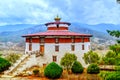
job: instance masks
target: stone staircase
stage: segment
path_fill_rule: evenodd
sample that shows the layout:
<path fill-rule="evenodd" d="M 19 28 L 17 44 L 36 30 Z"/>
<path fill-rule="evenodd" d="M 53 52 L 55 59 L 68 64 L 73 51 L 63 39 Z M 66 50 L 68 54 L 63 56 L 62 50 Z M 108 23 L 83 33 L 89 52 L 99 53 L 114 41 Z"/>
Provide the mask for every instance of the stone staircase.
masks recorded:
<path fill-rule="evenodd" d="M 23 55 L 20 59 L 16 61 L 16 63 L 12 65 L 9 69 L 10 70 L 5 71 L 4 74 L 7 75 L 16 76 L 17 75 L 28 68 L 34 65 L 36 65 L 36 57 L 35 59 L 36 55 L 35 54 L 29 55 L 31 54 L 27 54 Z"/>
<path fill-rule="evenodd" d="M 48 61 L 46 56 L 38 56 L 37 55 L 36 60 L 40 62 L 36 63 L 41 66 L 43 66 L 45 63 L 45 65 L 49 63 L 46 61 Z"/>

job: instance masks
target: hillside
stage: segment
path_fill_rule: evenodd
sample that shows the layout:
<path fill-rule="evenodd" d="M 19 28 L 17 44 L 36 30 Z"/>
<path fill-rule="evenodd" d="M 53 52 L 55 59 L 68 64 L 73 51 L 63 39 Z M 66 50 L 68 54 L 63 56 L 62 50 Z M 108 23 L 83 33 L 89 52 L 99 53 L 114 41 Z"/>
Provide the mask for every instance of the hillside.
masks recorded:
<path fill-rule="evenodd" d="M 25 34 L 29 34 L 39 32 L 45 31 L 45 26 L 41 25 L 34 25 L 34 26 L 26 29 L 15 31 L 11 31 L 1 32 L 0 35 L 0 41 L 3 42 L 8 42 L 9 41 L 14 42 L 18 42 L 22 40 L 24 40 L 21 36 Z M 29 25 L 30 25 L 30 24 L 29 23 Z M 33 24 L 32 23 L 32 25 L 33 25 Z M 22 27 L 22 26 L 21 25 L 21 27 Z"/>
<path fill-rule="evenodd" d="M 22 41 L 24 40 L 21 36 L 25 34 L 35 33 L 40 32 L 42 32 L 46 30 L 46 26 L 45 26 L 42 24 L 39 25 L 35 24 L 21 24 L 22 25 L 20 26 L 20 24 L 16 24 L 17 25 L 12 25 L 14 26 L 10 25 L 9 27 L 9 24 L 6 28 L 7 30 L 7 27 L 9 31 L 6 31 L 2 30 L 5 32 L 0 32 L 0 41 L 3 42 L 9 42 L 7 41 L 16 42 Z M 112 30 L 120 30 L 120 26 L 119 28 L 120 25 L 116 26 L 117 25 L 108 24 L 104 24 L 92 25 L 84 24 L 76 23 L 72 23 L 72 25 L 68 28 L 72 31 L 81 33 L 92 34 L 94 38 L 95 37 L 96 37 L 105 41 L 111 39 L 111 38 L 106 32 L 107 29 Z M 14 27 L 16 31 L 12 31 L 10 28 L 12 27 L 12 30 Z M 17 26 L 20 27 L 22 28 L 18 28 L 18 29 L 17 31 Z"/>
<path fill-rule="evenodd" d="M 0 32 L 12 31 L 16 31 L 25 29 L 35 26 L 35 24 L 17 24 L 15 25 L 6 25 L 0 26 Z"/>
<path fill-rule="evenodd" d="M 106 23 L 93 25 L 86 24 L 76 23 L 72 23 L 73 26 L 77 26 L 82 27 L 93 30 L 104 33 L 107 33 L 106 30 L 120 30 L 120 25 L 110 24 L 104 24 Z"/>

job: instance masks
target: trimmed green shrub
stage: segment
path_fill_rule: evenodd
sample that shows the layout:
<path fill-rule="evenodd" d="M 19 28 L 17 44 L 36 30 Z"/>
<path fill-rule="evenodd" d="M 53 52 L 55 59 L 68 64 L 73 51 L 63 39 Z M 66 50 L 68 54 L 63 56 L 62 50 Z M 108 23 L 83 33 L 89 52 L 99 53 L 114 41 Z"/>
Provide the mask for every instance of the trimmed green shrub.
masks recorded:
<path fill-rule="evenodd" d="M 45 69 L 44 71 L 44 75 L 49 78 L 54 79 L 59 78 L 62 74 L 63 69 L 57 64 L 55 62 L 51 62 L 53 63 L 48 64 Z"/>
<path fill-rule="evenodd" d="M 0 57 L 0 72 L 2 72 L 8 69 L 11 65 L 11 63 L 7 60 L 3 58 Z"/>
<path fill-rule="evenodd" d="M 73 73 L 77 73 L 75 74 L 79 73 L 82 73 L 84 69 L 80 62 L 76 61 L 75 61 L 71 69 Z"/>
<path fill-rule="evenodd" d="M 98 74 L 100 71 L 100 69 L 97 64 L 92 63 L 92 64 L 89 65 L 87 69 L 87 73 L 92 74 Z"/>

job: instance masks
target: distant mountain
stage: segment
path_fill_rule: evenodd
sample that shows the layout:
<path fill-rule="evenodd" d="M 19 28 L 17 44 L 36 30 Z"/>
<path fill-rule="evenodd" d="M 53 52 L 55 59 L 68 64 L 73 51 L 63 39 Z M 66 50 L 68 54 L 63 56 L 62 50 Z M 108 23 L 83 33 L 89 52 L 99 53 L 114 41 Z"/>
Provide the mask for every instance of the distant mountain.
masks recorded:
<path fill-rule="evenodd" d="M 11 31 L 1 32 L 0 35 L 0 41 L 3 42 L 9 42 L 7 41 L 16 42 L 23 41 L 24 39 L 20 36 L 27 34 L 36 33 L 37 32 L 41 32 L 46 30 L 46 27 L 42 24 L 38 25 L 35 25 L 32 27 L 26 29 L 15 31 Z M 28 24 L 28 25 L 32 26 L 33 24 L 32 25 Z M 21 25 L 21 27 L 22 27 L 22 26 Z"/>
<path fill-rule="evenodd" d="M 35 26 L 35 24 L 16 24 L 14 25 L 8 25 L 0 26 L 0 32 L 12 31 L 16 31 L 25 29 Z"/>
<path fill-rule="evenodd" d="M 22 24 L 20 25 L 13 25 L 13 28 L 12 27 L 12 25 L 10 25 L 10 27 L 8 26 L 6 26 L 6 30 L 7 28 L 8 27 L 10 28 L 14 29 L 14 27 L 16 31 L 12 31 L 10 30 L 11 31 L 0 32 L 0 41 L 5 42 L 11 41 L 14 42 L 19 42 L 25 40 L 20 36 L 27 34 L 35 33 L 40 32 L 46 31 L 46 29 L 47 29 L 45 25 L 41 24 L 40 25 L 34 24 Z M 106 24 L 91 25 L 85 24 L 76 23 L 72 23 L 72 25 L 68 28 L 72 31 L 81 33 L 92 34 L 94 38 L 95 37 L 100 38 L 106 40 L 112 39 L 111 38 L 107 33 L 106 31 L 107 29 L 112 30 L 120 30 L 120 25 Z M 17 30 L 17 26 L 19 27 Z"/>
<path fill-rule="evenodd" d="M 105 33 L 107 33 L 106 30 L 120 30 L 120 23 L 119 25 L 111 24 L 103 24 L 105 23 L 101 24 L 91 25 L 87 24 L 77 23 L 72 23 L 72 25 L 76 27 L 77 26 L 82 27 L 93 30 Z"/>

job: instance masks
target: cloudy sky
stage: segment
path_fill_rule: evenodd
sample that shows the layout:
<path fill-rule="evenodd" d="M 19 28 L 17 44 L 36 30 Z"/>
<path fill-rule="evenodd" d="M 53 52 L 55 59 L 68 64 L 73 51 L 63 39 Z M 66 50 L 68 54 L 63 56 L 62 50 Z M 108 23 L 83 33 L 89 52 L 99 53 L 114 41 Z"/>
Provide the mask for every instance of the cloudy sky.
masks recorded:
<path fill-rule="evenodd" d="M 58 14 L 62 19 L 62 21 L 77 22 L 81 23 L 94 24 L 106 23 L 115 24 L 120 24 L 120 4 L 116 3 L 116 0 L 0 0 L 0 25 L 11 24 L 23 24 L 21 23 L 27 24 L 31 23 L 36 24 L 45 23 L 49 21 L 53 21 L 53 18 Z"/>

